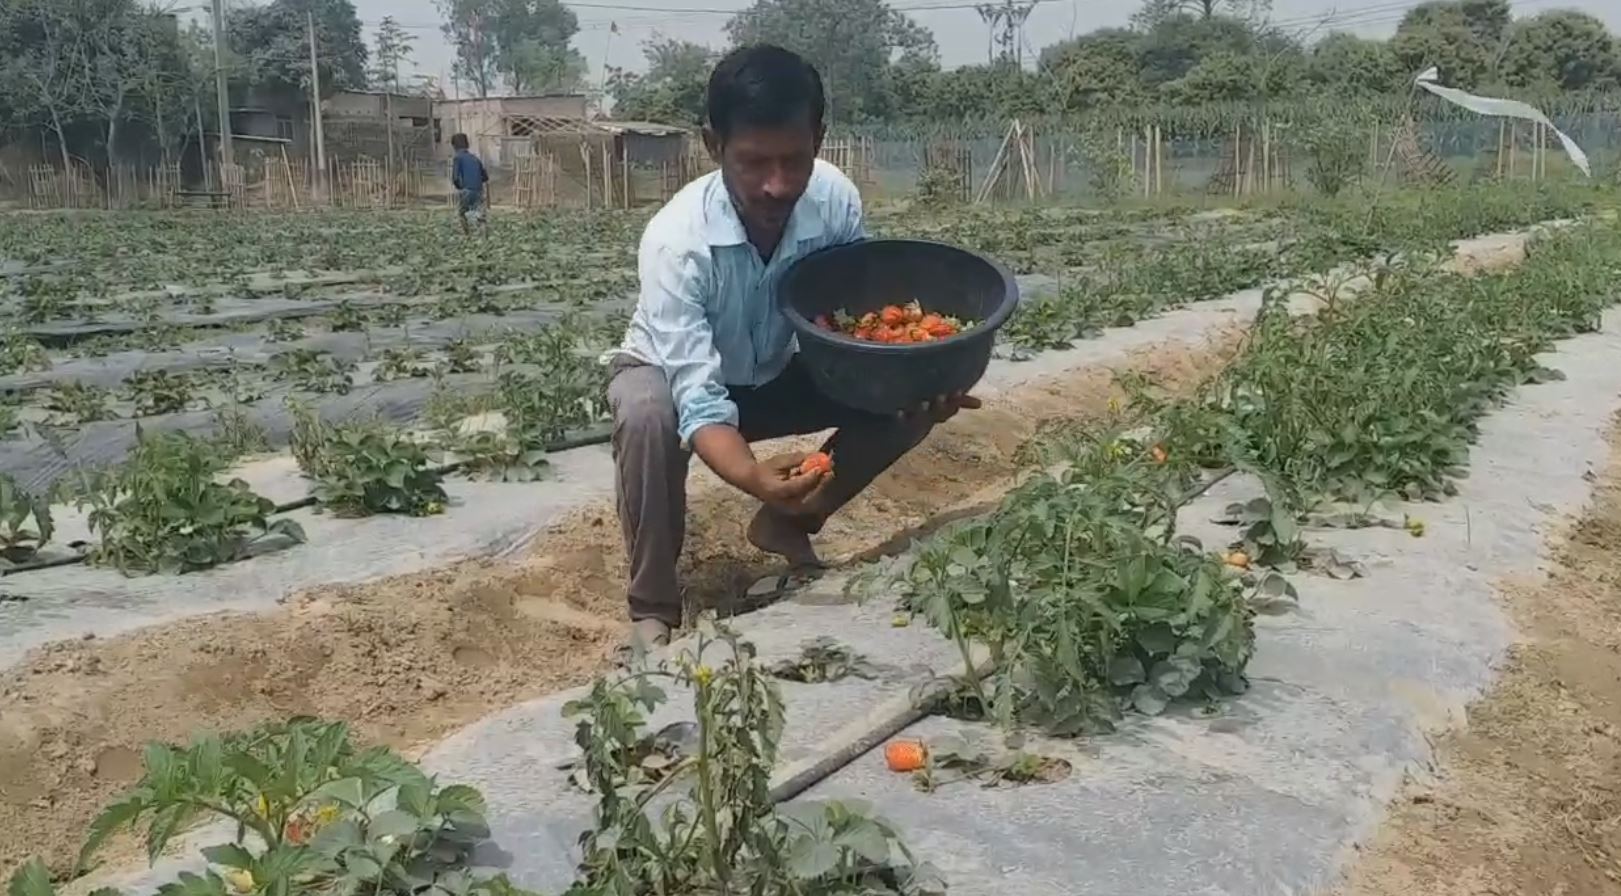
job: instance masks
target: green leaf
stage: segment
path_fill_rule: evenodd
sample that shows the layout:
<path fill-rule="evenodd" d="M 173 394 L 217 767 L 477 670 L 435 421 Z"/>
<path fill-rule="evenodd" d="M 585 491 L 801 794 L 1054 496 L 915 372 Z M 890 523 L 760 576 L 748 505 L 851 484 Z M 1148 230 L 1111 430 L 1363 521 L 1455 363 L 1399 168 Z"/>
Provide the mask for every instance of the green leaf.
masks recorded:
<path fill-rule="evenodd" d="M 374 842 L 389 836 L 398 840 L 414 836 L 421 828 L 420 818 L 404 811 L 392 810 L 376 815 L 367 827 L 368 838 Z"/>
<path fill-rule="evenodd" d="M 21 866 L 14 872 L 8 884 L 7 892 L 8 896 L 56 896 L 56 891 L 51 881 L 49 870 L 40 859 L 34 858 Z"/>
<path fill-rule="evenodd" d="M 813 801 L 793 802 L 777 807 L 777 814 L 796 825 L 805 835 L 815 838 L 823 837 L 828 829 L 827 810 L 825 803 Z"/>
<path fill-rule="evenodd" d="M 184 804 L 173 804 L 160 809 L 155 813 L 145 839 L 146 852 L 149 862 L 155 862 L 171 839 L 188 820 L 195 815 L 195 811 L 191 806 Z"/>
<path fill-rule="evenodd" d="M 203 848 L 201 852 L 207 860 L 214 864 L 232 868 L 249 869 L 254 868 L 255 860 L 253 855 L 240 845 L 232 843 Z"/>
<path fill-rule="evenodd" d="M 834 871 L 838 866 L 842 851 L 832 843 L 808 837 L 802 837 L 793 845 L 788 858 L 788 871 L 797 878 L 806 881 L 817 880 Z"/>
<path fill-rule="evenodd" d="M 882 829 L 872 822 L 863 819 L 852 829 L 841 833 L 834 841 L 835 845 L 852 851 L 868 862 L 878 865 L 887 864 L 890 858 L 890 844 Z"/>
<path fill-rule="evenodd" d="M 330 799 L 344 806 L 354 809 L 363 809 L 369 801 L 364 783 L 360 778 L 351 776 L 337 779 L 322 785 L 310 794 L 310 798 L 314 800 Z"/>
<path fill-rule="evenodd" d="M 1133 655 L 1117 655 L 1110 662 L 1108 666 L 1108 676 L 1111 683 L 1117 686 L 1131 685 L 1141 683 L 1146 680 L 1146 674 L 1142 663 Z"/>
<path fill-rule="evenodd" d="M 1132 692 L 1131 697 L 1132 706 L 1146 715 L 1156 716 L 1162 713 L 1169 703 L 1169 697 L 1151 684 L 1138 685 Z"/>
<path fill-rule="evenodd" d="M 127 825 L 131 825 L 148 807 L 148 804 L 140 794 L 133 794 L 124 800 L 110 805 L 99 814 L 92 822 L 85 842 L 80 851 L 77 868 L 81 872 L 86 869 L 91 858 L 107 838 Z"/>
<path fill-rule="evenodd" d="M 1147 626 L 1136 634 L 1137 644 L 1152 657 L 1169 654 L 1174 650 L 1177 643 L 1177 637 L 1170 624 L 1160 623 Z"/>
<path fill-rule="evenodd" d="M 176 881 L 160 886 L 157 892 L 163 896 L 225 896 L 227 890 L 223 879 L 211 871 L 204 875 L 200 875 L 190 872 L 181 872 Z"/>

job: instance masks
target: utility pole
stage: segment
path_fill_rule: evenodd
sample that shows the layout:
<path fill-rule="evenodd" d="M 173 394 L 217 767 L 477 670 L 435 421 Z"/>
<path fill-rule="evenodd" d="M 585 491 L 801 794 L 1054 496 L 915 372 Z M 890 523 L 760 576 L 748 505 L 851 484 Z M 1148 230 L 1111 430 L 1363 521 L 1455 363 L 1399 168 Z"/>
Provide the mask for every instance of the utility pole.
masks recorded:
<path fill-rule="evenodd" d="M 234 160 L 231 126 L 229 115 L 228 82 L 226 71 L 223 63 L 224 41 L 223 0 L 212 0 L 212 5 L 215 73 L 219 124 L 219 145 L 221 166 Z M 221 172 L 222 187 L 224 175 L 222 167 Z"/>
<path fill-rule="evenodd" d="M 316 180 L 317 192 L 324 192 L 324 185 L 326 177 L 326 162 L 324 148 L 324 133 L 321 108 L 318 51 L 312 10 L 307 12 L 307 21 L 309 36 L 311 71 L 311 107 L 317 171 Z"/>
<path fill-rule="evenodd" d="M 982 4 L 975 7 L 976 11 L 988 27 L 988 62 L 993 64 L 999 59 L 994 47 L 1001 46 L 1000 58 L 1009 61 L 1022 68 L 1023 58 L 1023 26 L 1039 0 L 1030 0 L 1020 3 L 1015 0 L 1004 0 L 1003 5 Z"/>

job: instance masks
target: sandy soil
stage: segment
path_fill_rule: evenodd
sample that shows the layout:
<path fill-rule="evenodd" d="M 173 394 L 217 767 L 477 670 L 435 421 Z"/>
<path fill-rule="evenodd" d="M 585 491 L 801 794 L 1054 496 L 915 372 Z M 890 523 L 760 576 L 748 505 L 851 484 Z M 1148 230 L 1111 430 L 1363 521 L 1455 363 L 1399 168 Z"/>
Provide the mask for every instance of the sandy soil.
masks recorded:
<path fill-rule="evenodd" d="M 183 741 L 198 728 L 239 729 L 295 713 L 349 720 L 363 739 L 413 751 L 494 710 L 583 681 L 604 666 L 622 634 L 623 551 L 611 506 L 588 509 L 542 536 L 528 555 L 514 562 L 476 562 L 438 571 L 299 595 L 275 613 L 207 616 L 111 639 L 60 642 L 38 650 L 0 679 L 0 878 L 30 855 L 42 855 L 58 873 L 67 872 L 92 815 L 140 773 L 139 747 L 150 740 Z M 1094 367 L 1024 387 L 946 425 L 829 524 L 817 542 L 825 558 L 836 561 L 870 553 L 958 508 L 1001 493 L 1016 470 L 1011 456 L 1043 420 L 1102 415 L 1114 391 L 1111 371 Z M 741 529 L 753 508 L 695 464 L 684 574 L 690 596 L 705 604 L 738 592 L 777 565 L 745 544 Z M 1145 351 L 1120 368 L 1141 371 L 1171 389 L 1186 387 L 1220 365 L 1237 340 L 1229 338 L 1198 352 L 1182 348 Z"/>
<path fill-rule="evenodd" d="M 1614 451 L 1587 514 L 1554 550 L 1555 564 L 1546 583 L 1504 586 L 1503 598 L 1526 639 L 1512 653 L 1493 692 L 1468 710 L 1466 725 L 1440 739 L 1438 780 L 1409 786 L 1393 808 L 1391 819 L 1354 866 L 1341 896 L 1520 896 L 1579 896 L 1621 893 L 1621 452 Z M 1611 436 L 1612 449 L 1621 448 L 1621 422 Z"/>

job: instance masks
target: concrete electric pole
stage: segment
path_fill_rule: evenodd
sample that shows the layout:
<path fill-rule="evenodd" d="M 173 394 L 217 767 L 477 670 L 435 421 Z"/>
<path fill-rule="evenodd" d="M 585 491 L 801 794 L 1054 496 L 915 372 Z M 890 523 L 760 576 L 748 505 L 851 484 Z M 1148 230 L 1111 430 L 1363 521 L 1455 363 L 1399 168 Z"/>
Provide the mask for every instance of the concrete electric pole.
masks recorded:
<path fill-rule="evenodd" d="M 229 164 L 234 160 L 231 125 L 229 115 L 228 79 L 224 63 L 224 49 L 225 37 L 223 0 L 212 0 L 214 52 L 215 73 L 219 123 L 219 145 L 221 165 Z M 221 177 L 223 183 L 223 167 Z"/>

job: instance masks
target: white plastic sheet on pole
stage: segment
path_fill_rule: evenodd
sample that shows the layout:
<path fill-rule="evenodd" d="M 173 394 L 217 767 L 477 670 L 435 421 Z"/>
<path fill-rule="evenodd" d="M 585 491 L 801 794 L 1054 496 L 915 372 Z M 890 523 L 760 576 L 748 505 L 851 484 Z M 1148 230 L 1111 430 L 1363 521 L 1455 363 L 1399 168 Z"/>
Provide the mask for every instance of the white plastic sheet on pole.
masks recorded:
<path fill-rule="evenodd" d="M 1573 163 L 1586 175 L 1592 177 L 1586 154 L 1571 138 L 1555 127 L 1541 111 L 1526 103 L 1515 100 L 1478 96 L 1459 89 L 1443 86 L 1438 83 L 1438 69 L 1432 66 L 1417 76 L 1415 83 L 1427 91 L 1457 105 L 1483 115 L 1511 117 L 1539 123 L 1551 130 L 1557 137 Z"/>

